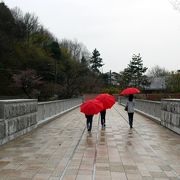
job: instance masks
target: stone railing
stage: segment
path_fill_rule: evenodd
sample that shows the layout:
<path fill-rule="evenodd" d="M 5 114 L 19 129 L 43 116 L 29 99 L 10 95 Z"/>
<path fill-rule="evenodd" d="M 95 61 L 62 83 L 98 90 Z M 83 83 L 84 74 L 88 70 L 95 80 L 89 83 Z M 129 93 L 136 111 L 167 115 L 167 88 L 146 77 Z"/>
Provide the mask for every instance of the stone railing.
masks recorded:
<path fill-rule="evenodd" d="M 0 100 L 0 144 L 3 144 L 12 139 L 13 139 L 18 136 L 26 133 L 27 132 L 28 132 L 37 126 L 37 100 L 33 100 L 25 99 L 21 100 L 15 99 L 17 100 Z"/>
<path fill-rule="evenodd" d="M 0 145 L 5 143 L 17 137 L 18 136 L 26 133 L 37 127 L 39 125 L 52 119 L 57 117 L 62 114 L 71 110 L 74 108 L 78 107 L 82 102 L 82 98 L 78 98 L 74 99 L 71 99 L 55 101 L 41 103 L 37 103 L 37 100 L 27 99 L 2 100 L 0 100 Z"/>
<path fill-rule="evenodd" d="M 69 99 L 53 101 L 45 102 L 38 103 L 38 107 L 37 118 L 38 124 L 44 123 L 45 122 L 53 118 L 55 118 L 60 115 L 70 110 L 79 106 L 82 102 L 82 98 L 76 98 L 74 99 Z"/>
<path fill-rule="evenodd" d="M 151 101 L 147 100 L 135 99 L 135 110 L 140 113 L 147 116 L 148 117 L 160 123 L 161 119 L 160 121 L 161 115 L 161 102 L 159 101 Z M 125 105 L 127 100 L 126 98 L 119 98 L 118 102 L 120 103 L 118 104 L 122 104 Z"/>
<path fill-rule="evenodd" d="M 161 124 L 166 127 L 176 132 L 176 133 L 180 134 L 180 99 L 162 99 L 161 117 Z"/>

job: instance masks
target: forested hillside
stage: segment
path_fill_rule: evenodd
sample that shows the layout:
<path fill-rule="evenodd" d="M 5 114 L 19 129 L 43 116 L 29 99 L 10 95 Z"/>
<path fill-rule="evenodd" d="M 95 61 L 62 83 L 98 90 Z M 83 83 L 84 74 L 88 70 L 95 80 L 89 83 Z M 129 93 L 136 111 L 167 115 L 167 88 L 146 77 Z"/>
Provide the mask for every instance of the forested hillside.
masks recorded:
<path fill-rule="evenodd" d="M 38 19 L 35 15 L 28 13 L 24 13 L 18 8 L 10 10 L 4 3 L 0 3 L 0 97 L 4 96 L 34 98 L 38 98 L 41 100 L 68 98 L 74 97 L 80 95 L 85 92 L 98 92 L 102 86 L 101 74 L 93 71 L 90 64 L 91 54 L 82 43 L 75 41 L 64 39 L 58 39 L 44 27 L 40 23 Z"/>

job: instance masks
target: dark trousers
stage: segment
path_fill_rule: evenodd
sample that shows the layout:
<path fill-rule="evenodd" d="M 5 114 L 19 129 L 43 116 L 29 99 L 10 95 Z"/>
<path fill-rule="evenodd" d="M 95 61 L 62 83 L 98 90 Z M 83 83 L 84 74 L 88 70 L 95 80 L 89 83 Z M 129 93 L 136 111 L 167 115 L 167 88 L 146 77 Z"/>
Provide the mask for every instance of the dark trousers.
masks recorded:
<path fill-rule="evenodd" d="M 105 125 L 105 120 L 106 110 L 100 112 L 101 116 L 101 124 L 102 126 Z"/>
<path fill-rule="evenodd" d="M 87 120 L 86 123 L 88 131 L 91 131 L 92 127 L 92 125 L 93 115 L 86 115 Z"/>
<path fill-rule="evenodd" d="M 133 117 L 134 113 L 128 113 L 129 121 L 130 128 L 134 127 L 133 126 Z"/>

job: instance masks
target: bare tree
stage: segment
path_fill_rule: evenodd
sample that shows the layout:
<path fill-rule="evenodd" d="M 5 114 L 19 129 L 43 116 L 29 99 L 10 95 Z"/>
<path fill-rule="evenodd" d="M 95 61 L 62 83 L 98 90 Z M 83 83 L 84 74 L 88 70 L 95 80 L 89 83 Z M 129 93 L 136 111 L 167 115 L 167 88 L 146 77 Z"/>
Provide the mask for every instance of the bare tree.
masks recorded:
<path fill-rule="evenodd" d="M 68 50 L 68 51 L 72 58 L 78 61 L 80 61 L 81 60 L 83 56 L 87 59 L 89 59 L 90 55 L 90 54 L 85 45 L 81 43 L 80 43 L 76 40 L 72 41 L 72 40 L 63 39 L 60 43 L 60 47 L 62 47 Z"/>
<path fill-rule="evenodd" d="M 149 69 L 149 72 L 148 70 L 147 76 L 155 78 L 156 77 L 158 77 L 167 76 L 169 73 L 166 69 L 161 67 L 157 65 Z"/>
<path fill-rule="evenodd" d="M 27 44 L 29 45 L 30 36 L 31 34 L 36 32 L 37 31 L 38 31 L 39 26 L 38 17 L 36 17 L 36 16 L 29 13 L 27 13 L 24 15 L 24 19 L 23 20 L 26 27 L 27 39 Z"/>
<path fill-rule="evenodd" d="M 15 7 L 15 8 L 11 10 L 11 11 L 16 23 L 21 25 L 21 27 L 23 23 L 25 33 L 26 33 L 27 42 L 28 46 L 30 42 L 30 36 L 34 33 L 39 31 L 42 30 L 42 25 L 41 27 L 38 21 L 38 17 L 33 14 L 27 13 L 23 14 L 23 12 L 17 7 Z"/>
<path fill-rule="evenodd" d="M 172 5 L 173 5 L 174 9 L 180 12 L 180 0 L 169 0 Z"/>
<path fill-rule="evenodd" d="M 16 7 L 12 9 L 11 8 L 11 12 L 16 22 L 17 21 L 21 21 L 19 20 L 23 21 L 23 13 L 21 9 L 17 7 Z"/>

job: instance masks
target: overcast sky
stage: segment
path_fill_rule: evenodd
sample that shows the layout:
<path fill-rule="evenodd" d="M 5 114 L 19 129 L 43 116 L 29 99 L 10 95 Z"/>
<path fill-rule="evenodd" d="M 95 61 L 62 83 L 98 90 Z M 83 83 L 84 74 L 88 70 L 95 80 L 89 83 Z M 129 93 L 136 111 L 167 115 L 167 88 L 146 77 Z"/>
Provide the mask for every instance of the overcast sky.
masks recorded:
<path fill-rule="evenodd" d="M 96 48 L 98 49 L 105 65 L 103 67 L 103 73 L 110 70 L 118 72 L 124 69 L 130 61 L 133 54 L 141 53 L 144 65 L 150 68 L 156 65 L 164 67 L 168 70 L 175 70 L 180 69 L 180 12 L 173 7 L 170 1 L 180 1 L 178 0 L 3 0 L 10 8 L 17 6 L 24 12 L 29 12 L 33 13 L 39 17 L 39 21 L 55 35 L 59 39 L 65 38 L 82 42 L 88 49 L 91 53 Z"/>

